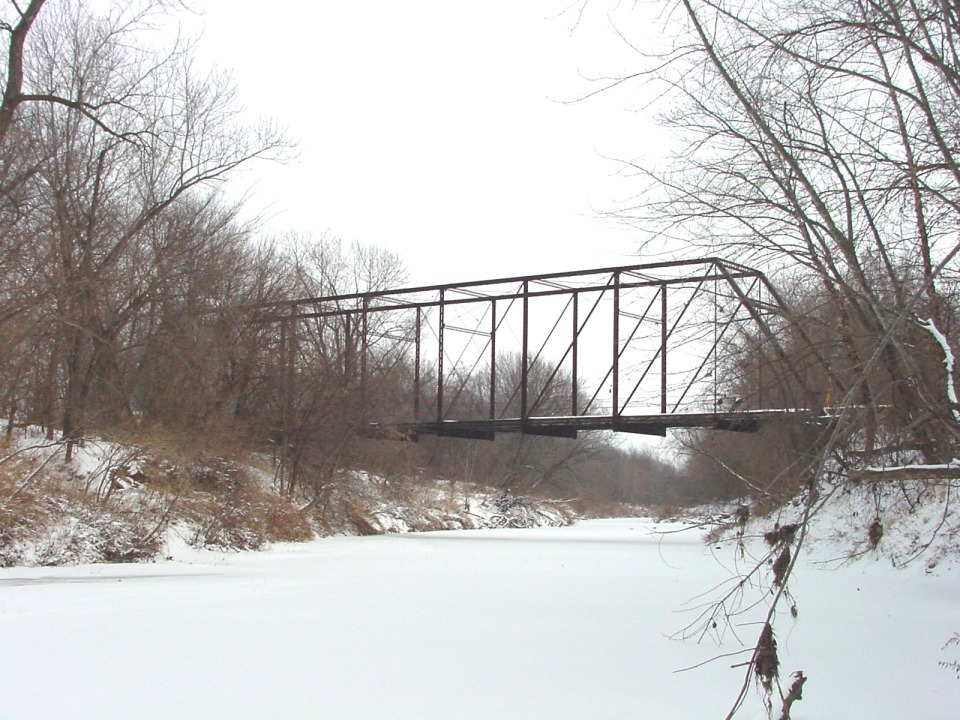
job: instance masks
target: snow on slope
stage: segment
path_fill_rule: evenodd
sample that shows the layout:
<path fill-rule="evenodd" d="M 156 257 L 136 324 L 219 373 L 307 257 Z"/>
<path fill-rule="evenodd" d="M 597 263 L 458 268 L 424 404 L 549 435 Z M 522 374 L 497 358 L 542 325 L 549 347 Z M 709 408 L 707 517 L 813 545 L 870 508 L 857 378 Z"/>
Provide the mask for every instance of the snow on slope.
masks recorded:
<path fill-rule="evenodd" d="M 960 557 L 960 498 L 948 484 L 916 481 L 899 481 L 886 483 L 848 483 L 827 489 L 812 517 L 805 550 L 819 561 L 838 565 L 859 557 L 900 567 L 916 564 L 930 572 L 941 563 L 956 562 Z M 797 499 L 767 517 L 752 518 L 746 533 L 760 536 L 777 522 L 782 525 L 798 522 L 803 516 L 802 501 Z M 870 527 L 878 519 L 882 534 L 874 551 L 870 538 Z"/>
<path fill-rule="evenodd" d="M 390 480 L 363 472 L 343 472 L 327 483 L 317 504 L 302 496 L 280 494 L 268 459 L 251 458 L 243 463 L 227 458 L 147 451 L 134 446 L 89 439 L 74 448 L 74 458 L 67 464 L 63 443 L 45 441 L 37 428 L 18 429 L 0 465 L 0 566 L 77 564 L 104 561 L 140 561 L 169 555 L 164 542 L 236 549 L 258 549 L 276 541 L 303 540 L 326 534 L 370 534 L 464 528 L 555 526 L 569 524 L 576 515 L 565 503 L 543 501 L 462 482 Z"/>

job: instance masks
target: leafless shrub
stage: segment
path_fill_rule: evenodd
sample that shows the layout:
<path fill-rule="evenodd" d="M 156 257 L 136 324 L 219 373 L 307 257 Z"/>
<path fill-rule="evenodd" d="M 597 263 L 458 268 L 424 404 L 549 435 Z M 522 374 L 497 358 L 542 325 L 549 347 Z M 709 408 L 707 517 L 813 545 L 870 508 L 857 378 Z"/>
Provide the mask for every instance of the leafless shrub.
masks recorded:
<path fill-rule="evenodd" d="M 58 565 L 93 562 L 136 562 L 154 558 L 160 547 L 160 536 L 155 531 L 156 523 L 148 513 L 125 512 L 111 508 L 106 508 L 83 495 L 69 494 L 54 496 L 45 493 L 43 498 L 34 508 L 33 519 L 37 524 L 6 542 L 0 550 L 0 564 Z"/>
<path fill-rule="evenodd" d="M 224 505 L 203 524 L 198 526 L 195 530 L 190 541 L 193 546 L 234 550 L 256 550 L 262 547 L 265 541 L 264 537 L 249 526 L 248 519 L 238 508 L 235 503 L 229 503 Z"/>

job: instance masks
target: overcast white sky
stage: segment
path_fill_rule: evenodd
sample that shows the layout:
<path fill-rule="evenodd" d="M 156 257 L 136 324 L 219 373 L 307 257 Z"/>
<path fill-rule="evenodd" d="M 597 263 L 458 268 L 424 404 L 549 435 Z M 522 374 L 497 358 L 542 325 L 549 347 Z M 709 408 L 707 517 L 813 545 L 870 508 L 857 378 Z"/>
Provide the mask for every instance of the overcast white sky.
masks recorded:
<path fill-rule="evenodd" d="M 446 0 L 326 0 L 322 2 L 265 4 L 260 0 L 204 0 L 198 3 L 204 28 L 201 49 L 234 74 L 244 103 L 253 112 L 274 117 L 300 142 L 299 158 L 284 166 L 258 164 L 244 180 L 255 182 L 254 206 L 267 209 L 272 230 L 292 229 L 318 236 L 326 233 L 388 248 L 405 259 L 411 283 L 435 283 L 639 262 L 639 234 L 598 219 L 597 210 L 610 209 L 632 195 L 637 185 L 617 176 L 618 165 L 608 157 L 633 157 L 657 145 L 648 123 L 627 108 L 631 96 L 619 93 L 572 105 L 562 103 L 593 88 L 581 75 L 615 74 L 637 61 L 609 27 L 604 3 L 594 3 L 572 34 L 573 14 L 554 19 L 567 0 L 489 0 L 465 4 Z"/>

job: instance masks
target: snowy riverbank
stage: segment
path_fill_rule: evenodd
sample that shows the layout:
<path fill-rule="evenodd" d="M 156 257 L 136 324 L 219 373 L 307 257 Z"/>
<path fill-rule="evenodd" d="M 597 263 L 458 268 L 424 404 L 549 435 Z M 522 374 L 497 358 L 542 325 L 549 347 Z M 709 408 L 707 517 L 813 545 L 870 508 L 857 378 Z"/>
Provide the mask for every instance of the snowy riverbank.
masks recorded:
<path fill-rule="evenodd" d="M 262 553 L 222 553 L 183 548 L 179 560 L 149 564 L 0 569 L 0 717 L 8 718 L 449 718 L 715 718 L 724 716 L 741 682 L 743 655 L 728 657 L 687 672 L 676 672 L 752 643 L 757 633 L 745 615 L 721 643 L 678 639 L 674 634 L 693 620 L 715 586 L 731 579 L 731 553 L 703 545 L 701 532 L 659 533 L 680 528 L 647 520 L 587 521 L 572 527 L 324 538 L 310 543 L 282 545 Z M 783 619 L 779 636 L 783 677 L 800 668 L 810 679 L 793 713 L 796 720 L 845 717 L 899 718 L 954 718 L 960 697 L 960 681 L 937 661 L 954 659 L 956 648 L 941 649 L 959 625 L 960 573 L 943 564 L 930 574 L 920 564 L 896 571 L 888 561 L 861 560 L 839 570 L 805 564 L 794 583 L 799 617 Z M 764 717 L 759 699 L 753 693 L 739 718 Z"/>

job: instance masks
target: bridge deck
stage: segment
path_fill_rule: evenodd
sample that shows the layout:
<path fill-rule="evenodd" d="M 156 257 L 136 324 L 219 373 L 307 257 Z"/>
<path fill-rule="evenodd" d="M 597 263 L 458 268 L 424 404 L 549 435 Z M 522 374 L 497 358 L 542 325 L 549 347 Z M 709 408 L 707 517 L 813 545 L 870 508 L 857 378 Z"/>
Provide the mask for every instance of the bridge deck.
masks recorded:
<path fill-rule="evenodd" d="M 518 433 L 575 439 L 580 431 L 608 431 L 665 436 L 668 429 L 687 428 L 700 428 L 741 432 L 756 432 L 764 422 L 788 420 L 814 422 L 823 420 L 821 413 L 808 410 L 777 409 L 720 412 L 606 416 L 573 416 L 489 419 L 485 420 L 453 420 L 388 424 L 373 423 L 367 429 L 371 437 L 417 441 L 420 435 L 493 440 L 497 433 Z"/>

